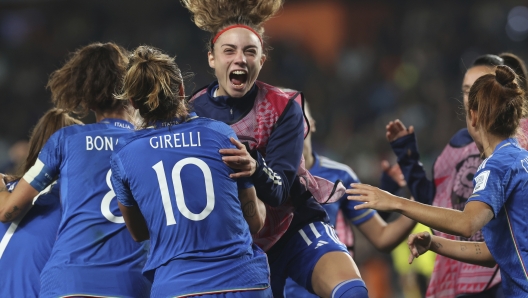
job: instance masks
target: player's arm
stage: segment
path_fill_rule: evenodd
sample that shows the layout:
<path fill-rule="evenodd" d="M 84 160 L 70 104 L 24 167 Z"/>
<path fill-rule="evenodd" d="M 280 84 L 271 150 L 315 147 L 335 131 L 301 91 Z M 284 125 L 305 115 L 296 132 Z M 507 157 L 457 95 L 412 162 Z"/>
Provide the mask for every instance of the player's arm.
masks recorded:
<path fill-rule="evenodd" d="M 390 252 L 403 241 L 405 240 L 416 224 L 417 222 L 405 216 L 400 216 L 395 220 L 389 223 L 385 222 L 377 212 L 373 217 L 358 226 L 358 228 L 373 245 L 379 250 L 385 252 Z"/>
<path fill-rule="evenodd" d="M 347 189 L 346 193 L 353 196 L 348 197 L 349 200 L 364 202 L 366 203 L 355 206 L 357 210 L 368 208 L 384 211 L 393 212 L 398 212 L 432 228 L 449 234 L 461 236 L 468 238 L 478 231 L 494 217 L 493 209 L 487 204 L 479 201 L 471 201 L 467 203 L 463 211 L 431 206 L 401 198 L 379 189 L 379 188 L 364 184 L 353 184 L 351 189 Z"/>
<path fill-rule="evenodd" d="M 0 179 L 0 221 L 4 223 L 13 221 L 17 219 L 24 214 L 31 208 L 32 204 L 33 198 L 38 195 L 39 191 L 32 187 L 23 177 L 20 181 L 15 188 L 12 193 L 9 193 L 2 175 L 2 179 Z"/>
<path fill-rule="evenodd" d="M 147 225 L 145 219 L 138 206 L 125 206 L 118 201 L 118 205 L 121 212 L 125 221 L 125 223 L 134 241 L 139 242 L 144 241 L 150 239 L 150 237 Z"/>
<path fill-rule="evenodd" d="M 408 243 L 411 254 L 409 257 L 409 263 L 411 263 L 415 258 L 429 250 L 446 257 L 463 262 L 488 267 L 494 267 L 496 263 L 489 250 L 485 242 L 472 242 L 451 240 L 436 236 L 432 236 L 427 232 L 423 232 L 421 233 L 409 235 Z"/>
<path fill-rule="evenodd" d="M 257 233 L 261 230 L 264 225 L 266 214 L 266 209 L 264 203 L 258 199 L 254 186 L 249 188 L 243 189 L 238 190 L 239 197 L 241 204 L 243 215 L 249 226 L 250 231 L 252 235 Z"/>
<path fill-rule="evenodd" d="M 301 108 L 297 103 L 292 101 L 284 112 L 276 126 L 271 134 L 266 147 L 266 155 L 265 159 L 259 152 L 252 152 L 252 156 L 248 157 L 247 153 L 240 142 L 233 140 L 233 144 L 237 145 L 237 149 L 223 149 L 219 152 L 224 155 L 223 160 L 228 166 L 239 171 L 231 175 L 232 178 L 247 177 L 251 177 L 258 196 L 265 203 L 274 207 L 281 205 L 288 200 L 291 186 L 293 185 L 301 159 L 304 139 L 304 116 Z"/>

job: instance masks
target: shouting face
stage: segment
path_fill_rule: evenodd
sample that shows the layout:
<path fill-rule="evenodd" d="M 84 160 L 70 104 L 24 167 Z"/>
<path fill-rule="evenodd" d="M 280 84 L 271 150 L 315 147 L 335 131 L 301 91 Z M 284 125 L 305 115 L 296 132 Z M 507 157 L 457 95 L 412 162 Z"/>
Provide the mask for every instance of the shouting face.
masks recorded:
<path fill-rule="evenodd" d="M 234 98 L 238 98 L 243 96 L 250 90 L 258 76 L 266 57 L 263 53 L 262 45 L 258 36 L 253 32 L 244 28 L 232 28 L 223 33 L 217 38 L 212 51 L 208 53 L 209 64 L 214 70 L 219 83 L 218 96 L 223 96 L 227 95 Z"/>

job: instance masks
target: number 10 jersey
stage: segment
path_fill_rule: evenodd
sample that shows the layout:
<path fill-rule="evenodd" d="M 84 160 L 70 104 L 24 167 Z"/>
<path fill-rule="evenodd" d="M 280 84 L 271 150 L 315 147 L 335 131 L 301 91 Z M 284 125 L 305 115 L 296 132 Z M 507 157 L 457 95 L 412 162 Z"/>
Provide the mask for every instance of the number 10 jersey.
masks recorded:
<path fill-rule="evenodd" d="M 253 246 L 249 228 L 243 216 L 238 195 L 237 182 L 228 176 L 234 171 L 223 163 L 219 150 L 223 148 L 234 148 L 229 139 L 236 136 L 232 129 L 224 123 L 205 118 L 195 118 L 184 123 L 175 125 L 159 123 L 156 128 L 145 129 L 120 139 L 118 147 L 112 156 L 112 181 L 119 202 L 126 206 L 138 206 L 146 220 L 150 235 L 151 247 L 144 272 L 154 277 L 151 297 L 181 296 L 238 291 L 261 290 L 269 287 L 269 273 L 266 256 L 258 247 Z"/>

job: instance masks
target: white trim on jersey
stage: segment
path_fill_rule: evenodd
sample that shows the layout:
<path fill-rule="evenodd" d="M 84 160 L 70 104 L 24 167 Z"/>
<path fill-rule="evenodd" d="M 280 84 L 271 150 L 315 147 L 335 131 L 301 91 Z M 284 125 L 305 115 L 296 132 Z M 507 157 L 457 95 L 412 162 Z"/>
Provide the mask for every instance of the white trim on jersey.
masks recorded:
<path fill-rule="evenodd" d="M 39 159 L 37 159 L 35 163 L 22 178 L 29 184 L 33 183 L 35 178 L 41 173 L 45 166 L 41 160 Z"/>
<path fill-rule="evenodd" d="M 353 170 L 348 166 L 345 164 L 335 161 L 323 156 L 319 156 L 320 160 L 320 165 L 323 167 L 332 169 L 341 170 L 347 172 L 353 179 L 358 180 L 359 180 L 357 176 Z"/>

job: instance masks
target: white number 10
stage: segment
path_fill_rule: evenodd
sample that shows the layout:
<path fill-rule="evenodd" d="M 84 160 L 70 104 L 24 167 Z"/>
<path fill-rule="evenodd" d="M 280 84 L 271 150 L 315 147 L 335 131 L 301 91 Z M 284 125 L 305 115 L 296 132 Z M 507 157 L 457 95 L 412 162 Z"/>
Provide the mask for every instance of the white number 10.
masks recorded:
<path fill-rule="evenodd" d="M 174 187 L 174 191 L 176 196 L 176 204 L 181 214 L 187 218 L 194 221 L 199 221 L 204 219 L 213 211 L 215 204 L 215 200 L 213 184 L 211 170 L 205 162 L 197 158 L 189 157 L 181 160 L 176 163 L 172 170 L 172 179 Z M 183 167 L 190 164 L 197 166 L 202 172 L 205 178 L 206 204 L 205 208 L 198 214 L 192 213 L 186 206 L 181 178 L 180 174 Z M 163 205 L 167 221 L 167 226 L 176 224 L 175 216 L 174 215 L 166 177 L 163 162 L 162 160 L 152 167 L 156 173 L 159 184 Z"/>

